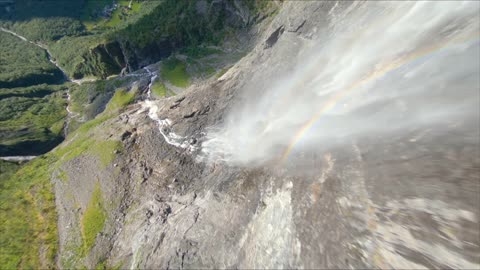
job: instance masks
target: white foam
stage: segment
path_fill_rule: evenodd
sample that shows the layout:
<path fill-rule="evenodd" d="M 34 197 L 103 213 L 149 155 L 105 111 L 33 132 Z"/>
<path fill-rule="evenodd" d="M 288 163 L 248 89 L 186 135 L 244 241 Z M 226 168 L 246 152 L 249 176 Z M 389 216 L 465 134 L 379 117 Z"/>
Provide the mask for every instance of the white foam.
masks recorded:
<path fill-rule="evenodd" d="M 150 82 L 148 86 L 147 94 L 147 98 L 142 105 L 144 109 L 141 111 L 148 111 L 147 113 L 149 118 L 157 123 L 159 130 L 163 137 L 166 142 L 171 145 L 179 148 L 186 149 L 190 152 L 194 152 L 197 148 L 193 145 L 189 143 L 189 138 L 181 136 L 171 131 L 172 121 L 166 118 L 161 119 L 158 115 L 160 109 L 155 101 L 151 99 L 151 89 L 154 82 L 158 75 L 154 73 L 147 67 L 143 68 L 147 71 L 150 77 Z"/>

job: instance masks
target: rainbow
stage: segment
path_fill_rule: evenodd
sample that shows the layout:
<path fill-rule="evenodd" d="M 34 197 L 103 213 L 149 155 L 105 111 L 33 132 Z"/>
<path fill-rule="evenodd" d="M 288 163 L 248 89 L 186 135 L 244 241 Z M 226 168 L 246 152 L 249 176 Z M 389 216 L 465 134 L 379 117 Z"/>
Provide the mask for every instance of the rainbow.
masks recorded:
<path fill-rule="evenodd" d="M 286 161 L 295 146 L 301 139 L 324 114 L 327 111 L 335 107 L 336 104 L 346 96 L 350 94 L 360 86 L 366 83 L 377 79 L 392 71 L 397 69 L 404 65 L 422 57 L 427 56 L 442 49 L 446 48 L 450 45 L 459 44 L 477 39 L 480 34 L 479 32 L 475 32 L 474 34 L 450 40 L 444 43 L 437 43 L 430 46 L 423 47 L 417 50 L 407 54 L 397 59 L 374 70 L 361 79 L 354 82 L 347 87 L 331 97 L 327 100 L 316 114 L 305 123 L 301 127 L 294 136 L 280 158 L 280 162 Z"/>

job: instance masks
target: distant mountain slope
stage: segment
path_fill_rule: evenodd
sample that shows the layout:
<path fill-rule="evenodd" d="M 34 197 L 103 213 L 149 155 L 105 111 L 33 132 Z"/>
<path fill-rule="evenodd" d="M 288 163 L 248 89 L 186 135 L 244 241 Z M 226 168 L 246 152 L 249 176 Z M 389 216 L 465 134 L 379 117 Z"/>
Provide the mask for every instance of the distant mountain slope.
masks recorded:
<path fill-rule="evenodd" d="M 217 45 L 224 41 L 227 36 L 235 31 L 245 29 L 257 20 L 263 19 L 271 6 L 260 1 L 161 1 L 97 1 L 83 0 L 61 1 L 56 5 L 51 1 L 20 0 L 0 10 L 0 25 L 18 32 L 31 40 L 45 43 L 51 50 L 54 57 L 68 73 L 70 77 L 77 78 L 92 76 L 103 78 L 116 74 L 126 66 L 132 71 L 165 58 L 175 50 L 185 47 L 194 47 L 200 45 Z"/>
<path fill-rule="evenodd" d="M 63 78 L 61 71 L 56 68 L 56 66 L 49 62 L 45 50 L 27 42 L 21 40 L 11 34 L 0 31 L 0 44 L 1 48 L 0 53 L 0 88 L 4 88 L 21 87 L 44 83 L 51 84 L 60 82 Z"/>

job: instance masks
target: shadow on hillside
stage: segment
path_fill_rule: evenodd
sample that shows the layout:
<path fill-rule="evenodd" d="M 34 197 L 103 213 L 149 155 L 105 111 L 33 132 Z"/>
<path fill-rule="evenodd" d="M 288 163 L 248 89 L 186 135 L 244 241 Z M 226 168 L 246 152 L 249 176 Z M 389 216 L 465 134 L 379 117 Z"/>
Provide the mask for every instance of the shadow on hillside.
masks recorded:
<path fill-rule="evenodd" d="M 80 18 L 81 12 L 86 6 L 87 0 L 13 0 L 15 1 L 7 0 L 2 0 L 0 3 L 0 19 L 10 21 L 25 21 L 34 18 L 70 17 L 71 18 Z"/>

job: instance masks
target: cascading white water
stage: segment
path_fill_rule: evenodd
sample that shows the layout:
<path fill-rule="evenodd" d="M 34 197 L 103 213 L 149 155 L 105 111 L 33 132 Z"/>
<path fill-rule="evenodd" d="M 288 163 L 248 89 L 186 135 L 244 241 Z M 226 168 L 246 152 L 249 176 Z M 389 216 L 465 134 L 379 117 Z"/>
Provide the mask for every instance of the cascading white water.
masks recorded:
<path fill-rule="evenodd" d="M 150 100 L 151 98 L 151 93 L 153 84 L 158 76 L 159 75 L 155 74 L 148 69 L 148 67 L 143 68 L 146 70 L 150 78 L 150 81 L 148 86 L 147 95 L 147 100 Z"/>
<path fill-rule="evenodd" d="M 301 52 L 296 60 L 288 63 L 299 63 L 291 74 L 280 78 L 261 78 L 272 83 L 264 89 L 258 89 L 259 96 L 250 96 L 231 112 L 223 125 L 212 129 L 202 147 L 203 155 L 212 160 L 222 160 L 237 165 L 259 164 L 272 160 L 286 161 L 291 154 L 302 149 L 318 149 L 373 134 L 389 134 L 438 123 L 447 125 L 462 120 L 469 119 L 478 124 L 479 113 L 480 63 L 480 1 L 428 1 L 388 2 L 367 1 L 352 4 L 342 11 L 336 4 L 329 13 L 329 24 L 310 48 L 298 48 Z"/>
<path fill-rule="evenodd" d="M 187 149 L 191 152 L 195 151 L 196 147 L 189 142 L 189 138 L 181 136 L 171 131 L 172 122 L 168 118 L 160 119 L 158 113 L 160 109 L 155 101 L 152 100 L 152 96 L 151 94 L 153 85 L 158 76 L 157 74 L 152 72 L 148 67 L 143 68 L 146 70 L 150 78 L 147 90 L 147 99 L 144 101 L 143 106 L 147 113 L 150 119 L 154 121 L 158 124 L 160 133 L 161 133 L 165 141 L 169 144 L 183 149 Z"/>

